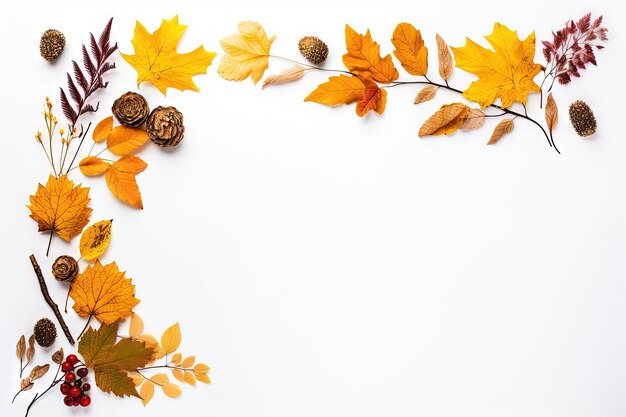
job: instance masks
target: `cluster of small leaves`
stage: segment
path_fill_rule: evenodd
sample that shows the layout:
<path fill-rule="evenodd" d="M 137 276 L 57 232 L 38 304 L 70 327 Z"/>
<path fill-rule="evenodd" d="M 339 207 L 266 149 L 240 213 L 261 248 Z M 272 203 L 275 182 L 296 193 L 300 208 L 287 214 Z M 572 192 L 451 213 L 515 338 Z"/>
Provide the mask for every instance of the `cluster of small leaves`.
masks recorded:
<path fill-rule="evenodd" d="M 32 367 L 27 377 L 22 378 L 22 373 L 28 366 L 34 355 L 35 351 L 34 336 L 31 336 L 27 348 L 25 337 L 22 335 L 18 341 L 16 348 L 16 355 L 20 361 L 20 388 L 14 399 L 22 392 L 30 390 L 34 387 L 36 381 L 40 379 L 46 375 L 50 367 L 50 364 L 36 365 Z M 61 364 L 63 357 L 63 350 L 62 348 L 52 354 L 52 361 L 57 364 Z M 26 360 L 26 364 L 22 366 L 23 361 Z"/>
<path fill-rule="evenodd" d="M 25 336 L 23 335 L 19 338 L 16 347 L 16 355 L 20 362 L 20 378 L 22 377 L 22 373 L 30 363 L 34 356 L 35 352 L 35 338 L 34 334 L 29 337 L 28 342 L 28 348 L 27 346 Z"/>
<path fill-rule="evenodd" d="M 580 77 L 579 70 L 585 69 L 587 64 L 597 65 L 594 49 L 599 51 L 605 47 L 600 43 L 608 40 L 608 29 L 602 26 L 602 15 L 592 21 L 590 12 L 577 21 L 569 20 L 563 28 L 554 32 L 552 41 L 542 41 L 544 57 L 551 66 L 549 73 L 562 84 L 568 84 L 572 77 Z"/>
<path fill-rule="evenodd" d="M 118 48 L 116 43 L 112 45 L 110 42 L 110 37 L 113 18 L 111 18 L 97 41 L 92 33 L 90 33 L 90 43 L 92 58 L 84 44 L 82 49 L 84 71 L 74 60 L 72 62 L 75 81 L 68 72 L 67 74 L 68 92 L 74 104 L 73 107 L 70 103 L 64 89 L 60 88 L 60 98 L 64 115 L 70 122 L 72 126 L 76 126 L 79 117 L 85 113 L 97 111 L 99 103 L 94 106 L 86 102 L 91 95 L 98 90 L 107 87 L 108 83 L 103 81 L 103 75 L 115 67 L 116 64 L 108 61 L 111 56 Z"/>

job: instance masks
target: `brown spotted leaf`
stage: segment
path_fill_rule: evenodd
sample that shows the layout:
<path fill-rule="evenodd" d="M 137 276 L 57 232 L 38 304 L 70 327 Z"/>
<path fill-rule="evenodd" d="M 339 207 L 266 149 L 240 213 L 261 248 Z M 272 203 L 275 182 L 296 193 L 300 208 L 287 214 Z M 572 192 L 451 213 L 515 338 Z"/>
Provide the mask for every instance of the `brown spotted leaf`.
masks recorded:
<path fill-rule="evenodd" d="M 460 103 L 451 103 L 443 106 L 428 119 L 424 123 L 421 127 L 418 135 L 421 137 L 426 136 L 436 136 L 444 134 L 447 135 L 454 133 L 462 124 L 469 113 L 470 109 L 467 105 Z"/>
<path fill-rule="evenodd" d="M 496 143 L 504 136 L 512 131 L 514 126 L 514 122 L 513 119 L 504 119 L 498 123 L 493 132 L 489 140 L 488 145 L 491 145 Z"/>
<path fill-rule="evenodd" d="M 429 85 L 429 86 L 424 87 L 416 96 L 414 102 L 414 104 L 419 104 L 428 101 L 432 100 L 436 95 L 438 88 L 438 87 Z"/>
<path fill-rule="evenodd" d="M 438 50 L 439 68 L 439 74 L 443 80 L 447 80 L 450 76 L 452 72 L 453 68 L 453 63 L 451 54 L 448 46 L 441 36 L 437 34 L 436 37 L 436 41 Z"/>

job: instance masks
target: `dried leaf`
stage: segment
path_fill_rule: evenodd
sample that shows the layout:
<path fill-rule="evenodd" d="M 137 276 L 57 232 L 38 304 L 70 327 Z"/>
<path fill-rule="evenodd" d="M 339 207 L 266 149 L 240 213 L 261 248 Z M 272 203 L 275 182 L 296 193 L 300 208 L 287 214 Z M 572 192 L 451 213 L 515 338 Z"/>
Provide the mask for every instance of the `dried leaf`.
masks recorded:
<path fill-rule="evenodd" d="M 179 381 L 184 383 L 185 381 L 184 377 L 184 373 L 182 370 L 173 368 L 171 371 L 172 371 L 172 375 Z"/>
<path fill-rule="evenodd" d="M 382 114 L 384 111 L 386 103 L 386 97 L 387 93 L 386 90 L 379 88 L 377 84 L 368 79 L 365 82 L 366 87 L 361 98 L 357 103 L 356 112 L 359 117 L 362 117 L 371 110 L 374 110 L 377 114 Z"/>
<path fill-rule="evenodd" d="M 209 376 L 206 374 L 198 374 L 194 373 L 194 374 L 198 381 L 209 384 L 211 383 Z"/>
<path fill-rule="evenodd" d="M 154 392 L 154 384 L 150 381 L 145 381 L 141 387 L 139 394 L 142 400 L 142 403 L 145 407 L 149 401 L 153 398 Z"/>
<path fill-rule="evenodd" d="M 266 32 L 258 22 L 249 21 L 239 22 L 239 33 L 225 37 L 220 42 L 225 54 L 222 58 L 218 71 L 219 75 L 225 79 L 229 80 L 238 81 L 244 80 L 250 76 L 254 84 L 260 80 L 268 66 L 270 50 L 271 45 L 276 37 L 268 38 Z"/>
<path fill-rule="evenodd" d="M 136 372 L 128 372 L 127 374 L 132 380 L 135 386 L 138 387 L 145 381 L 145 378 L 138 373 Z"/>
<path fill-rule="evenodd" d="M 26 342 L 25 337 L 23 334 L 19 339 L 16 345 L 16 355 L 19 360 L 22 361 L 26 352 Z"/>
<path fill-rule="evenodd" d="M 118 320 L 127 317 L 132 313 L 132 308 L 140 301 L 134 297 L 135 287 L 130 279 L 125 277 L 125 272 L 120 272 L 115 262 L 103 267 L 99 260 L 92 266 L 90 265 L 72 281 L 69 295 L 74 299 L 75 303 L 73 307 L 80 317 L 94 316 L 106 325 L 112 325 Z"/>
<path fill-rule="evenodd" d="M 45 375 L 48 371 L 50 366 L 49 364 L 44 364 L 46 365 L 37 365 L 33 367 L 30 373 L 29 378 L 33 381 L 39 379 Z"/>
<path fill-rule="evenodd" d="M 120 125 L 111 130 L 107 138 L 107 146 L 108 150 L 117 155 L 124 156 L 136 151 L 144 145 L 148 139 L 147 131 L 143 129 Z"/>
<path fill-rule="evenodd" d="M 185 383 L 195 386 L 196 384 L 196 378 L 195 378 L 193 373 L 188 371 L 184 371 L 184 379 Z"/>
<path fill-rule="evenodd" d="M 414 103 L 415 104 L 419 104 L 428 101 L 432 100 L 435 96 L 438 89 L 438 87 L 434 86 L 427 86 L 420 90 L 420 91 L 415 98 Z"/>
<path fill-rule="evenodd" d="M 53 354 L 52 357 L 51 356 L 53 362 L 57 364 L 61 364 L 64 360 L 64 353 L 63 348 L 61 348 Z"/>
<path fill-rule="evenodd" d="M 137 338 L 141 336 L 144 330 L 144 325 L 143 321 L 137 314 L 133 313 L 131 316 L 130 320 L 129 331 L 129 336 L 132 338 Z"/>
<path fill-rule="evenodd" d="M 109 163 L 104 161 L 100 158 L 95 156 L 88 156 L 81 160 L 79 164 L 79 168 L 82 173 L 87 176 L 95 176 L 103 174 L 107 170 L 110 165 Z"/>
<path fill-rule="evenodd" d="M 179 366 L 182 365 L 182 355 L 181 353 L 177 353 L 173 355 L 171 361 L 172 363 Z"/>
<path fill-rule="evenodd" d="M 117 161 L 113 163 L 105 173 L 105 178 L 108 187 L 112 194 L 121 200 L 138 209 L 143 209 L 143 205 L 140 191 L 136 179 L 135 174 L 141 171 L 147 167 L 146 163 L 138 157 L 130 155 L 126 155 Z"/>
<path fill-rule="evenodd" d="M 373 41 L 369 29 L 364 36 L 356 32 L 348 25 L 346 25 L 345 34 L 347 53 L 343 55 L 343 61 L 345 66 L 353 73 L 369 77 L 376 81 L 383 83 L 389 83 L 397 79 L 399 75 L 389 54 L 382 59 L 380 55 L 380 47 L 377 43 Z"/>
<path fill-rule="evenodd" d="M 365 90 L 365 86 L 359 77 L 342 75 L 336 76 L 331 76 L 327 82 L 321 84 L 303 100 L 306 102 L 311 101 L 328 105 L 350 104 L 361 99 Z"/>
<path fill-rule="evenodd" d="M 472 108 L 459 128 L 459 130 L 465 130 L 463 131 L 471 130 L 479 128 L 483 125 L 486 118 L 484 112 L 480 109 L 476 108 Z"/>
<path fill-rule="evenodd" d="M 200 363 L 194 367 L 194 373 L 199 374 L 204 374 L 208 373 L 210 369 L 206 364 Z"/>
<path fill-rule="evenodd" d="M 554 128 L 558 122 L 558 108 L 554 99 L 552 93 L 549 93 L 546 103 L 545 112 L 545 116 L 547 125 L 550 132 L 552 132 Z"/>
<path fill-rule="evenodd" d="M 498 123 L 498 124 L 495 128 L 487 145 L 491 145 L 496 143 L 505 135 L 509 133 L 513 130 L 514 124 L 513 119 L 504 119 Z"/>
<path fill-rule="evenodd" d="M 85 230 L 82 234 L 79 247 L 82 258 L 89 261 L 93 260 L 101 256 L 107 249 L 110 243 L 111 235 L 112 220 L 103 220 L 92 225 Z"/>
<path fill-rule="evenodd" d="M 25 378 L 20 381 L 20 390 L 23 391 L 27 391 L 33 388 L 34 384 L 31 379 L 30 377 L 26 378 Z"/>
<path fill-rule="evenodd" d="M 30 217 L 38 223 L 40 232 L 53 231 L 61 238 L 66 241 L 79 234 L 88 222 L 92 209 L 87 207 L 89 200 L 89 189 L 80 185 L 74 186 L 73 181 L 68 180 L 66 175 L 56 178 L 50 175 L 46 186 L 39 184 L 36 194 L 30 196 L 30 203 L 28 207 L 31 212 Z"/>
<path fill-rule="evenodd" d="M 26 353 L 26 358 L 27 362 L 30 362 L 34 356 L 35 352 L 35 338 L 34 334 L 29 337 L 28 343 L 28 347 Z"/>
<path fill-rule="evenodd" d="M 304 76 L 305 68 L 299 65 L 292 66 L 294 67 L 289 68 L 277 75 L 270 75 L 264 80 L 262 88 L 264 89 L 268 86 L 273 85 L 278 85 L 287 83 L 299 80 Z"/>
<path fill-rule="evenodd" d="M 392 52 L 400 62 L 403 68 L 411 75 L 422 76 L 426 75 L 428 67 L 428 50 L 425 46 L 420 32 L 412 25 L 408 23 L 399 23 L 393 33 L 392 42 L 396 49 Z"/>
<path fill-rule="evenodd" d="M 185 368 L 191 368 L 195 362 L 195 356 L 187 356 L 182 363 L 182 367 Z"/>
<path fill-rule="evenodd" d="M 438 50 L 439 70 L 440 77 L 444 80 L 448 80 L 452 72 L 453 68 L 453 62 L 451 54 L 448 46 L 441 36 L 438 33 L 436 36 L 436 41 Z"/>
<path fill-rule="evenodd" d="M 165 354 L 169 354 L 175 351 L 179 347 L 182 337 L 179 324 L 175 323 L 166 330 L 162 336 L 161 341 L 161 345 L 163 350 Z"/>
<path fill-rule="evenodd" d="M 183 91 L 188 90 L 198 91 L 199 89 L 191 78 L 196 75 L 205 73 L 216 54 L 205 50 L 202 45 L 191 52 L 179 54 L 176 48 L 188 26 L 179 24 L 177 16 L 169 20 L 163 20 L 159 29 L 150 34 L 142 24 L 137 21 L 132 42 L 134 49 L 135 55 L 121 54 L 124 59 L 133 66 L 138 73 L 137 80 L 137 86 L 146 81 L 150 81 L 159 91 L 165 95 L 168 87 Z"/>
<path fill-rule="evenodd" d="M 171 398 L 175 398 L 179 396 L 182 392 L 182 391 L 177 385 L 170 383 L 162 386 L 163 391 L 167 396 Z"/>
<path fill-rule="evenodd" d="M 428 119 L 424 123 L 420 129 L 419 133 L 419 137 L 432 135 L 435 136 L 444 134 L 448 135 L 456 131 L 462 124 L 465 118 L 469 114 L 470 109 L 467 105 L 460 103 L 451 103 L 453 104 L 444 105 Z"/>
<path fill-rule="evenodd" d="M 109 116 L 99 122 L 94 129 L 92 136 L 93 140 L 97 143 L 101 142 L 106 140 L 113 127 L 113 116 Z"/>
<path fill-rule="evenodd" d="M 149 378 L 157 385 L 162 386 L 167 384 L 171 382 L 170 381 L 168 375 L 164 373 L 160 373 L 152 376 Z"/>
<path fill-rule="evenodd" d="M 165 356 L 165 353 L 154 336 L 148 334 L 144 334 L 136 338 L 140 341 L 143 341 L 146 345 L 146 347 L 152 349 L 153 353 L 150 359 L 151 363 L 152 362 L 161 358 Z"/>

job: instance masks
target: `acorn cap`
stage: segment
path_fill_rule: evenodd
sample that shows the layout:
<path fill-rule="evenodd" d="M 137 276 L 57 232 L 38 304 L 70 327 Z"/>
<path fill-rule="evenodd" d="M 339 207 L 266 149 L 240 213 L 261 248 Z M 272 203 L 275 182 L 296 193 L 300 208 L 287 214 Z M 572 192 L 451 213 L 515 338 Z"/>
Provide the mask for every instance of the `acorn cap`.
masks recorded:
<path fill-rule="evenodd" d="M 48 29 L 42 34 L 40 42 L 40 53 L 42 57 L 46 60 L 50 62 L 55 60 L 61 54 L 64 49 L 66 43 L 64 35 L 59 31 L 55 29 Z"/>
<path fill-rule="evenodd" d="M 594 114 L 588 104 L 581 100 L 577 100 L 570 105 L 569 112 L 570 120 L 577 134 L 581 137 L 587 137 L 592 135 L 596 132 L 597 124 Z"/>
<path fill-rule="evenodd" d="M 299 42 L 298 47 L 300 52 L 302 56 L 315 65 L 319 65 L 323 63 L 326 59 L 328 55 L 328 46 L 320 39 L 314 36 L 304 36 Z"/>
<path fill-rule="evenodd" d="M 54 324 L 50 319 L 46 318 L 42 318 L 35 324 L 34 329 L 34 333 L 35 339 L 38 345 L 42 347 L 49 347 L 55 342 L 57 334 L 56 328 Z"/>

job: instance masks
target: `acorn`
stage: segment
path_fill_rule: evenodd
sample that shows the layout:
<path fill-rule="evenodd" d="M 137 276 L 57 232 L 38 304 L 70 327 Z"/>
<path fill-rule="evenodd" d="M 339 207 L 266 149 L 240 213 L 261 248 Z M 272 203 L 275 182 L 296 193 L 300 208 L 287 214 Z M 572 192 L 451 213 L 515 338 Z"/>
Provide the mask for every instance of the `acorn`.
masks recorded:
<path fill-rule="evenodd" d="M 149 109 L 147 101 L 142 95 L 132 92 L 127 92 L 114 101 L 112 108 L 112 111 L 117 120 L 122 124 L 131 127 L 138 127 L 142 125 L 147 118 L 149 113 Z"/>
<path fill-rule="evenodd" d="M 146 129 L 149 137 L 156 145 L 163 147 L 168 147 L 175 146 L 183 139 L 185 128 L 183 122 L 183 114 L 174 107 L 164 107 L 160 106 L 152 110 L 146 123 Z"/>
<path fill-rule="evenodd" d="M 596 132 L 597 124 L 594 114 L 588 104 L 581 100 L 577 100 L 570 105 L 569 112 L 570 120 L 577 134 L 581 137 L 587 137 L 592 135 Z"/>
<path fill-rule="evenodd" d="M 55 261 L 52 266 L 52 271 L 53 275 L 58 281 L 65 282 L 72 282 L 76 277 L 79 270 L 78 264 L 76 260 L 72 257 L 68 255 L 64 255 L 58 257 Z"/>
<path fill-rule="evenodd" d="M 35 339 L 38 345 L 42 347 L 49 347 L 55 342 L 57 334 L 56 328 L 54 324 L 50 319 L 46 318 L 42 318 L 35 324 L 34 329 L 34 333 Z"/>
<path fill-rule="evenodd" d="M 51 62 L 60 56 L 64 49 L 66 42 L 64 35 L 59 31 L 55 29 L 48 29 L 42 34 L 40 42 L 40 54 L 46 61 Z"/>
<path fill-rule="evenodd" d="M 302 56 L 312 63 L 316 65 L 320 65 L 327 59 L 328 53 L 328 47 L 325 42 L 318 38 L 314 36 L 305 36 L 299 41 L 298 46 L 300 52 Z"/>

